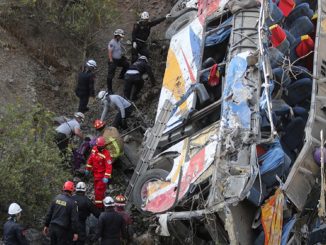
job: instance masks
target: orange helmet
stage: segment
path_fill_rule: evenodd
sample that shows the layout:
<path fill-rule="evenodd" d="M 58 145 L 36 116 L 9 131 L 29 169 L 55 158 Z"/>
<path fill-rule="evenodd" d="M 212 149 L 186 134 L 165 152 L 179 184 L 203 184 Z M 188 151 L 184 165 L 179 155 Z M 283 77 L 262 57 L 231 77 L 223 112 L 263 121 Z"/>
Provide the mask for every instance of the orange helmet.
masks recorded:
<path fill-rule="evenodd" d="M 115 205 L 118 206 L 125 206 L 126 199 L 124 195 L 120 194 L 120 195 L 115 196 Z"/>
<path fill-rule="evenodd" d="M 68 191 L 73 192 L 75 188 L 74 185 L 75 184 L 71 181 L 66 181 L 63 186 L 63 191 Z"/>
<path fill-rule="evenodd" d="M 95 129 L 99 129 L 105 126 L 107 124 L 105 122 L 99 119 L 97 119 L 95 120 L 93 125 Z"/>
<path fill-rule="evenodd" d="M 98 137 L 96 141 L 96 145 L 99 147 L 104 147 L 106 144 L 105 138 L 103 136 L 99 136 L 101 137 Z"/>

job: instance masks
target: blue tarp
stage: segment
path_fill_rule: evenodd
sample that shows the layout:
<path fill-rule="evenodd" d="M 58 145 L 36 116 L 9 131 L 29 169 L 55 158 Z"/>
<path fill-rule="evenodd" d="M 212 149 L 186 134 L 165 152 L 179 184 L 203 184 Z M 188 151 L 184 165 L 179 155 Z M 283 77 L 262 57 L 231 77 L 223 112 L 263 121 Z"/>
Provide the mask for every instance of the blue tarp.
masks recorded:
<path fill-rule="evenodd" d="M 283 227 L 283 229 L 281 241 L 281 245 L 286 245 L 290 234 L 290 232 L 292 229 L 296 221 L 296 218 L 294 217 L 288 221 Z"/>
<path fill-rule="evenodd" d="M 271 145 L 269 149 L 266 153 L 259 157 L 259 162 L 263 162 L 262 163 L 260 167 L 260 171 L 261 175 L 276 169 L 278 167 L 284 163 L 284 160 L 285 154 L 278 139 L 276 139 Z"/>
<path fill-rule="evenodd" d="M 223 98 L 222 121 L 223 127 L 230 128 L 234 128 L 238 127 L 246 129 L 250 129 L 251 116 L 251 112 L 248 103 L 249 96 L 251 96 L 251 93 L 248 88 L 244 85 L 243 80 L 247 67 L 247 63 L 246 59 L 239 56 L 235 56 L 230 62 L 226 73 L 225 86 L 223 93 Z"/>
<path fill-rule="evenodd" d="M 232 27 L 231 21 L 232 19 L 232 17 L 231 17 L 226 20 L 220 25 L 219 24 L 220 29 L 206 37 L 205 43 L 205 47 L 207 47 L 219 44 L 228 38 L 230 35 Z M 209 31 L 210 29 L 206 30 Z M 212 27 L 211 29 L 213 29 Z"/>

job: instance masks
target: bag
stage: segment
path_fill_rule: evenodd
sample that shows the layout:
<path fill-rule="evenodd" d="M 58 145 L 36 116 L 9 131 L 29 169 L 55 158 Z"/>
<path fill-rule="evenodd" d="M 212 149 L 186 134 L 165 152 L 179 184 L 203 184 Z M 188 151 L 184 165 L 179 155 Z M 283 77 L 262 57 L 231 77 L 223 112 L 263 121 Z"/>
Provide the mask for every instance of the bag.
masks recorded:
<path fill-rule="evenodd" d="M 123 153 L 123 141 L 118 131 L 115 127 L 110 127 L 106 128 L 103 134 L 103 138 L 104 137 L 107 144 L 107 151 L 108 149 L 110 153 L 112 158 L 115 159 L 122 155 Z"/>

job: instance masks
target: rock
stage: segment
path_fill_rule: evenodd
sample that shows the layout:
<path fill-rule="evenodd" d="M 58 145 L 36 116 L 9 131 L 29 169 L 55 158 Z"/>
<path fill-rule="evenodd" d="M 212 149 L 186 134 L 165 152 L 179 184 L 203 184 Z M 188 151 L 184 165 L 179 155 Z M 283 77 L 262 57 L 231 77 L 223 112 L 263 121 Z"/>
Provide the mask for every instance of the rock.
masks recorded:
<path fill-rule="evenodd" d="M 8 85 L 9 84 L 13 84 L 14 83 L 14 79 L 11 78 L 7 80 Z"/>
<path fill-rule="evenodd" d="M 133 136 L 129 135 L 126 135 L 123 140 L 125 143 L 128 143 L 134 140 Z"/>
<path fill-rule="evenodd" d="M 63 58 L 60 58 L 58 61 L 59 64 L 63 67 L 67 69 L 70 68 L 70 65 L 68 60 Z"/>
<path fill-rule="evenodd" d="M 136 244 L 141 245 L 150 245 L 155 244 L 155 241 L 152 235 L 148 233 L 146 233 L 138 237 L 134 238 L 134 239 L 136 243 Z"/>
<path fill-rule="evenodd" d="M 60 87 L 59 89 L 59 86 L 55 86 L 51 88 L 52 90 L 53 91 L 57 91 L 55 92 L 59 91 Z"/>
<path fill-rule="evenodd" d="M 31 228 L 26 230 L 26 238 L 29 242 L 30 245 L 37 245 L 42 244 L 43 237 L 42 232 L 39 231 L 35 229 Z"/>
<path fill-rule="evenodd" d="M 51 66 L 48 68 L 49 70 L 52 74 L 56 73 L 57 69 L 55 67 Z"/>

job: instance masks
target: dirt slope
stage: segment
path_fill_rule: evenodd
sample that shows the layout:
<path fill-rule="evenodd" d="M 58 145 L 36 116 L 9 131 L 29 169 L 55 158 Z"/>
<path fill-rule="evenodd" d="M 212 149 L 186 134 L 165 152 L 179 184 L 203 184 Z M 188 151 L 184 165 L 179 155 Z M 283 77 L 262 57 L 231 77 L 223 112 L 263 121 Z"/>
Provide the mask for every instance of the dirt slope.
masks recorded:
<path fill-rule="evenodd" d="M 3 105 L 9 103 L 16 103 L 18 99 L 23 102 L 28 104 L 36 102 L 36 93 L 34 86 L 35 81 L 39 79 L 39 75 L 42 71 L 42 68 L 32 59 L 28 55 L 24 50 L 24 49 L 16 39 L 10 35 L 7 31 L 0 27 L 0 92 L 1 90 L 0 103 Z"/>

